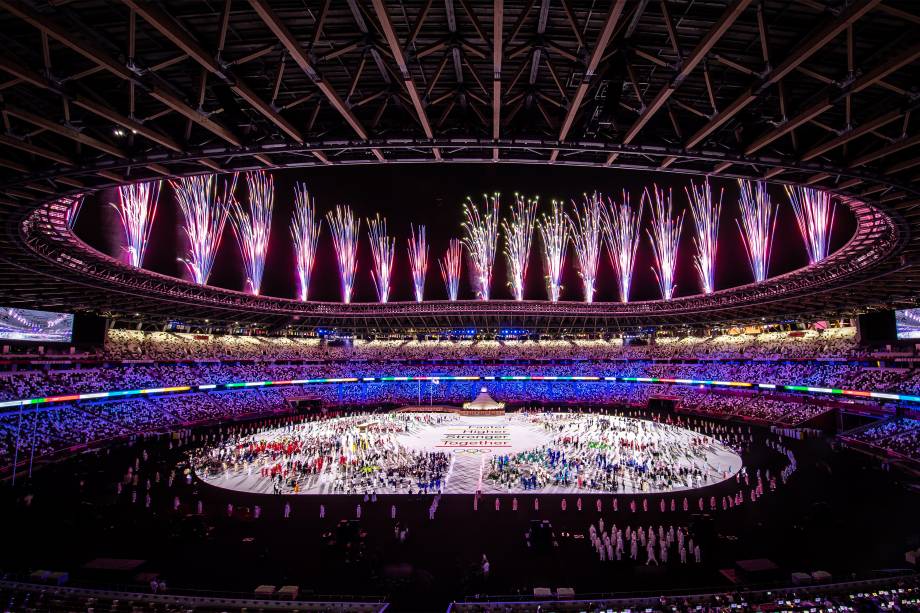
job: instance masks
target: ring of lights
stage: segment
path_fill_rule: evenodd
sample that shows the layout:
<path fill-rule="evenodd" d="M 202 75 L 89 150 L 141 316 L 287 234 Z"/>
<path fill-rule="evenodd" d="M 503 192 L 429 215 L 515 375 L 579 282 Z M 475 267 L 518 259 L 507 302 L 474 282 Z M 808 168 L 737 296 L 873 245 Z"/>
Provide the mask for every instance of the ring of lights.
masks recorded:
<path fill-rule="evenodd" d="M 876 208 L 861 202 L 848 201 L 857 221 L 857 230 L 846 245 L 819 263 L 771 278 L 766 281 L 717 291 L 711 294 L 625 303 L 613 302 L 584 303 L 571 301 L 560 302 L 495 300 L 487 301 L 441 301 L 374 303 L 301 302 L 291 299 L 252 295 L 238 291 L 196 284 L 177 278 L 132 267 L 94 249 L 73 234 L 54 202 L 44 204 L 32 213 L 22 225 L 22 234 L 28 247 L 46 262 L 80 277 L 88 284 L 124 293 L 141 292 L 183 302 L 196 301 L 216 309 L 282 314 L 320 325 L 348 327 L 349 319 L 373 317 L 412 317 L 440 315 L 457 316 L 535 314 L 543 316 L 593 316 L 608 319 L 632 316 L 652 317 L 703 311 L 716 312 L 722 309 L 764 304 L 844 285 L 848 279 L 875 267 L 897 248 L 898 232 L 893 220 Z"/>
<path fill-rule="evenodd" d="M 857 218 L 857 230 L 845 246 L 821 262 L 758 283 L 670 300 L 597 303 L 495 300 L 489 301 L 360 303 L 302 302 L 195 284 L 176 278 L 128 266 L 86 245 L 69 230 L 60 207 L 45 194 L 17 204 L 5 221 L 1 263 L 44 274 L 55 282 L 86 293 L 87 288 L 106 296 L 105 304 L 74 291 L 75 310 L 95 310 L 116 316 L 139 311 L 150 316 L 154 305 L 184 321 L 236 321 L 345 329 L 382 329 L 390 322 L 392 328 L 411 329 L 506 325 L 546 329 L 621 329 L 646 325 L 721 323 L 787 315 L 823 315 L 841 311 L 852 293 L 845 291 L 901 272 L 905 262 L 897 260 L 916 236 L 911 225 L 887 201 L 869 202 L 873 195 L 896 189 L 900 195 L 916 191 L 866 173 L 774 158 L 750 158 L 705 151 L 693 152 L 693 159 L 717 160 L 831 174 L 878 187 L 855 194 L 851 188 L 832 190 Z M 626 156 L 681 156 L 681 152 L 659 147 L 532 141 L 480 141 L 468 140 L 437 142 L 440 147 L 456 147 L 456 155 L 447 161 L 492 163 L 492 147 L 497 146 L 504 155 L 517 154 L 525 157 L 500 157 L 500 163 L 541 163 L 523 156 L 526 151 L 553 148 L 572 153 L 572 158 L 560 157 L 558 165 L 599 166 L 603 164 L 574 158 L 579 154 L 619 152 Z M 409 139 L 377 142 L 332 141 L 300 146 L 297 151 L 361 151 L 374 145 L 407 155 L 425 143 Z M 209 150 L 190 154 L 189 161 L 205 157 L 227 160 L 280 149 L 269 144 L 254 148 Z M 18 180 L 10 188 L 77 172 L 72 169 Z M 389 159 L 393 163 L 431 161 L 415 156 Z M 647 166 L 619 163 L 615 169 L 652 170 Z M 361 159 L 335 163 L 360 164 L 371 163 Z M 725 177 L 758 178 L 724 172 Z M 669 168 L 667 172 L 687 173 L 685 169 Z M 137 168 L 144 161 L 135 159 L 130 164 Z M 84 191 L 115 185 L 109 182 Z M 873 300 L 884 298 L 876 292 L 871 293 Z M 317 166 L 312 161 L 296 167 Z"/>

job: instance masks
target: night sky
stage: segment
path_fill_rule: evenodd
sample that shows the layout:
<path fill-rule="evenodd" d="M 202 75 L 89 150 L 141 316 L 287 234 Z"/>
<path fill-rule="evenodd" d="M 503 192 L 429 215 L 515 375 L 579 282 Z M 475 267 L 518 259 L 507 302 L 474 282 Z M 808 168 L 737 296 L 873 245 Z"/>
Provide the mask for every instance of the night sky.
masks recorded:
<path fill-rule="evenodd" d="M 321 215 L 338 204 L 349 204 L 363 220 L 354 301 L 376 301 L 365 219 L 379 212 L 388 219 L 388 232 L 398 238 L 390 301 L 414 300 L 406 243 L 411 223 L 427 225 L 430 248 L 426 299 L 447 299 L 437 262 L 451 237 L 461 237 L 462 204 L 468 195 L 481 205 L 483 193 L 502 192 L 502 216 L 509 214 L 514 192 L 540 197 L 540 212 L 548 210 L 552 199 L 581 200 L 583 193 L 597 191 L 618 198 L 622 189 L 629 189 L 633 206 L 638 206 L 642 188 L 654 182 L 673 189 L 675 212 L 688 207 L 683 189 L 692 177 L 683 175 L 558 166 L 483 164 L 404 165 L 394 164 L 276 171 L 272 236 L 261 294 L 293 299 L 296 292 L 293 248 L 288 227 L 293 206 L 293 185 L 299 181 L 307 183 Z M 748 283 L 753 279 L 736 224 L 738 190 L 735 181 L 712 180 L 713 189 L 725 188 L 716 271 L 716 288 L 722 289 Z M 181 217 L 172 189 L 164 183 L 144 267 L 168 275 L 185 276 L 184 266 L 175 259 L 187 249 L 180 227 Z M 93 246 L 111 255 L 120 255 L 124 239 L 115 210 L 107 204 L 116 200 L 115 190 L 107 190 L 85 204 L 76 225 L 76 233 Z M 770 277 L 807 265 L 807 254 L 782 186 L 771 186 L 773 200 L 780 203 Z M 333 242 L 324 218 L 310 291 L 311 299 L 327 301 L 341 300 Z M 210 281 L 213 286 L 242 290 L 244 278 L 239 251 L 228 221 Z M 677 297 L 701 292 L 692 262 L 694 229 L 689 209 L 684 222 L 676 275 Z M 647 236 L 641 237 L 630 300 L 659 299 L 660 293 L 652 269 L 653 255 Z M 539 231 L 535 230 L 525 298 L 546 300 Z M 616 277 L 605 250 L 599 273 L 597 300 L 617 300 Z M 562 296 L 565 301 L 582 299 L 574 251 L 568 248 Z M 500 236 L 492 287 L 492 299 L 509 299 L 513 296 L 506 282 L 503 240 Z M 841 247 L 855 231 L 855 220 L 846 208 L 838 205 L 831 250 Z M 474 298 L 468 275 L 468 263 L 465 259 L 460 299 Z M 237 198 L 248 197 L 242 175 L 237 188 Z M 650 227 L 650 214 L 646 206 L 642 228 Z"/>

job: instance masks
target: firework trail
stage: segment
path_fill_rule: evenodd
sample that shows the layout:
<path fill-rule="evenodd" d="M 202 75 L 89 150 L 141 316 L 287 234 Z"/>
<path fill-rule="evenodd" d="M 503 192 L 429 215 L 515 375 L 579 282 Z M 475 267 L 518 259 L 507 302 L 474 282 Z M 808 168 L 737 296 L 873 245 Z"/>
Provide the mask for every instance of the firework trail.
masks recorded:
<path fill-rule="evenodd" d="M 295 206 L 290 227 L 290 231 L 295 249 L 295 261 L 298 284 L 298 296 L 301 301 L 308 301 L 309 288 L 321 226 L 320 222 L 316 217 L 316 210 L 315 201 L 310 196 L 305 184 L 298 182 L 295 186 Z"/>
<path fill-rule="evenodd" d="M 356 217 L 349 206 L 337 205 L 334 211 L 328 211 L 326 215 L 334 243 L 340 274 L 342 299 L 345 304 L 350 303 L 352 294 L 357 263 L 358 244 L 360 229 L 360 219 Z"/>
<path fill-rule="evenodd" d="M 424 294 L 425 282 L 428 264 L 428 246 L 426 236 L 426 229 L 424 225 L 419 225 L 417 233 L 414 226 L 410 224 L 410 237 L 408 240 L 408 248 L 410 265 L 413 281 L 414 294 L 417 302 L 422 302 Z"/>
<path fill-rule="evenodd" d="M 119 203 L 109 203 L 118 214 L 119 218 L 127 243 L 124 249 L 127 255 L 128 263 L 135 267 L 141 267 L 152 230 L 158 202 L 161 181 L 150 181 L 121 186 L 118 189 Z"/>
<path fill-rule="evenodd" d="M 183 229 L 189 243 L 188 257 L 179 259 L 186 267 L 192 279 L 197 283 L 203 285 L 207 283 L 223 234 L 224 227 L 229 213 L 230 204 L 233 200 L 239 173 L 234 173 L 230 181 L 223 180 L 223 193 L 217 194 L 217 183 L 215 175 L 189 177 L 170 182 L 176 193 L 177 199 L 184 218 Z"/>
<path fill-rule="evenodd" d="M 830 237 L 832 232 L 836 207 L 832 203 L 830 194 L 822 190 L 806 187 L 792 186 L 786 186 L 785 189 L 793 208 L 798 226 L 808 253 L 810 264 L 814 264 L 824 259 L 828 255 Z"/>
<path fill-rule="evenodd" d="M 68 228 L 73 229 L 83 204 L 84 200 L 84 194 L 79 194 L 71 197 L 64 197 L 59 200 L 59 203 L 66 207 L 65 218 Z"/>
<path fill-rule="evenodd" d="M 749 181 L 739 179 L 740 195 L 739 203 L 741 218 L 736 220 L 756 283 L 767 279 L 777 216 L 776 210 L 768 194 L 766 182 L 760 181 L 753 184 Z"/>
<path fill-rule="evenodd" d="M 656 266 L 652 267 L 660 288 L 662 296 L 665 300 L 672 300 L 676 286 L 674 277 L 677 261 L 677 254 L 684 217 L 684 212 L 673 218 L 672 195 L 669 189 L 667 193 L 656 185 L 653 185 L 654 200 L 649 196 L 647 188 L 643 193 L 643 200 L 649 200 L 652 216 L 652 231 L 646 230 L 652 246 L 655 258 Z"/>
<path fill-rule="evenodd" d="M 253 295 L 259 295 L 264 271 L 265 260 L 269 244 L 273 206 L 274 185 L 272 176 L 264 171 L 247 172 L 245 176 L 249 194 L 249 205 L 248 209 L 235 199 L 230 202 L 230 221 L 242 257 L 246 279 L 245 285 Z"/>
<path fill-rule="evenodd" d="M 376 288 L 379 303 L 388 303 L 395 250 L 395 238 L 388 236 L 387 231 L 386 219 L 381 217 L 378 213 L 374 219 L 368 219 L 368 233 L 374 265 L 372 273 Z"/>
<path fill-rule="evenodd" d="M 611 263 L 617 273 L 620 302 L 628 303 L 636 254 L 641 234 L 640 226 L 644 208 L 644 198 L 640 200 L 640 206 L 638 212 L 632 209 L 628 192 L 624 188 L 621 203 L 614 202 L 612 198 L 608 198 L 608 208 L 603 208 L 604 220 L 604 235 L 608 253 Z"/>
<path fill-rule="evenodd" d="M 690 188 L 684 188 L 688 199 L 696 231 L 696 235 L 693 239 L 696 250 L 693 260 L 704 294 L 711 294 L 715 289 L 714 276 L 718 242 L 718 237 L 722 200 L 724 190 L 720 190 L 718 201 L 713 200 L 708 177 L 698 186 L 691 181 Z"/>
<path fill-rule="evenodd" d="M 544 266 L 548 296 L 552 302 L 556 302 L 560 299 L 562 277 L 568 240 L 568 227 L 567 218 L 560 202 L 552 201 L 552 215 L 542 214 L 539 224 L 539 228 L 543 244 Z"/>
<path fill-rule="evenodd" d="M 466 221 L 462 224 L 466 234 L 464 241 L 469 255 L 474 289 L 479 300 L 488 300 L 490 296 L 490 288 L 498 235 L 500 210 L 499 193 L 492 196 L 484 196 L 483 212 L 468 198 L 464 206 Z"/>
<path fill-rule="evenodd" d="M 503 220 L 501 224 L 505 234 L 506 243 L 504 251 L 508 267 L 509 281 L 515 300 L 520 301 L 524 300 L 525 283 L 527 271 L 538 202 L 537 198 L 525 200 L 521 195 L 515 193 L 515 203 L 512 209 L 510 220 Z"/>
<path fill-rule="evenodd" d="M 574 215 L 567 217 L 573 245 L 578 263 L 579 275 L 582 280 L 584 301 L 592 304 L 596 288 L 597 272 L 601 256 L 604 224 L 604 209 L 602 197 L 596 192 L 590 196 L 585 195 L 581 208 L 573 202 Z"/>
<path fill-rule="evenodd" d="M 445 284 L 450 301 L 456 301 L 458 296 L 462 264 L 462 242 L 458 239 L 451 239 L 447 250 L 444 256 L 439 262 L 442 278 Z"/>

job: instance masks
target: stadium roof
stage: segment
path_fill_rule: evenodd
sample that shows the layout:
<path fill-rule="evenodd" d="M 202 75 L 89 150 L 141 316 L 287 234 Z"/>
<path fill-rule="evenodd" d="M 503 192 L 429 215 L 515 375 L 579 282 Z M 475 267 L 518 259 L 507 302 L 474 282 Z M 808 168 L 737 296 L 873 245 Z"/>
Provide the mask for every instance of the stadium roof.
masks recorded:
<path fill-rule="evenodd" d="M 166 0 L 0 0 L 0 90 L 3 127 L 0 136 L 0 285 L 6 303 L 195 318 L 220 318 L 278 325 L 328 323 L 363 327 L 451 325 L 456 321 L 597 327 L 659 323 L 694 323 L 799 314 L 824 314 L 871 305 L 912 303 L 919 284 L 915 268 L 920 238 L 920 133 L 916 126 L 920 15 L 913 0 L 609 0 Z M 853 242 L 824 268 L 793 273 L 764 284 L 663 303 L 604 305 L 529 303 L 292 306 L 188 284 L 124 268 L 81 245 L 41 206 L 60 195 L 86 192 L 128 181 L 249 168 L 454 161 L 493 163 L 570 164 L 764 179 L 810 185 L 833 191 L 857 211 L 861 225 Z"/>

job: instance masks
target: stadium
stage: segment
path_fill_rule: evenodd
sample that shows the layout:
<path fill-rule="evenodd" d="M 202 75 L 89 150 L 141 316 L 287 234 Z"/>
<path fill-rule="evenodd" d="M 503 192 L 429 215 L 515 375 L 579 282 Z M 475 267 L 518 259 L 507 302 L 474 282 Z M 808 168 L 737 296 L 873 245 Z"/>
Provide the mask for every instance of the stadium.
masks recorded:
<path fill-rule="evenodd" d="M 0 558 L 0 605 L 3 611 L 313 611 L 317 612 L 904 611 L 920 609 L 920 170 L 918 4 L 908 0 L 0 0 L 0 503 L 5 521 Z"/>

